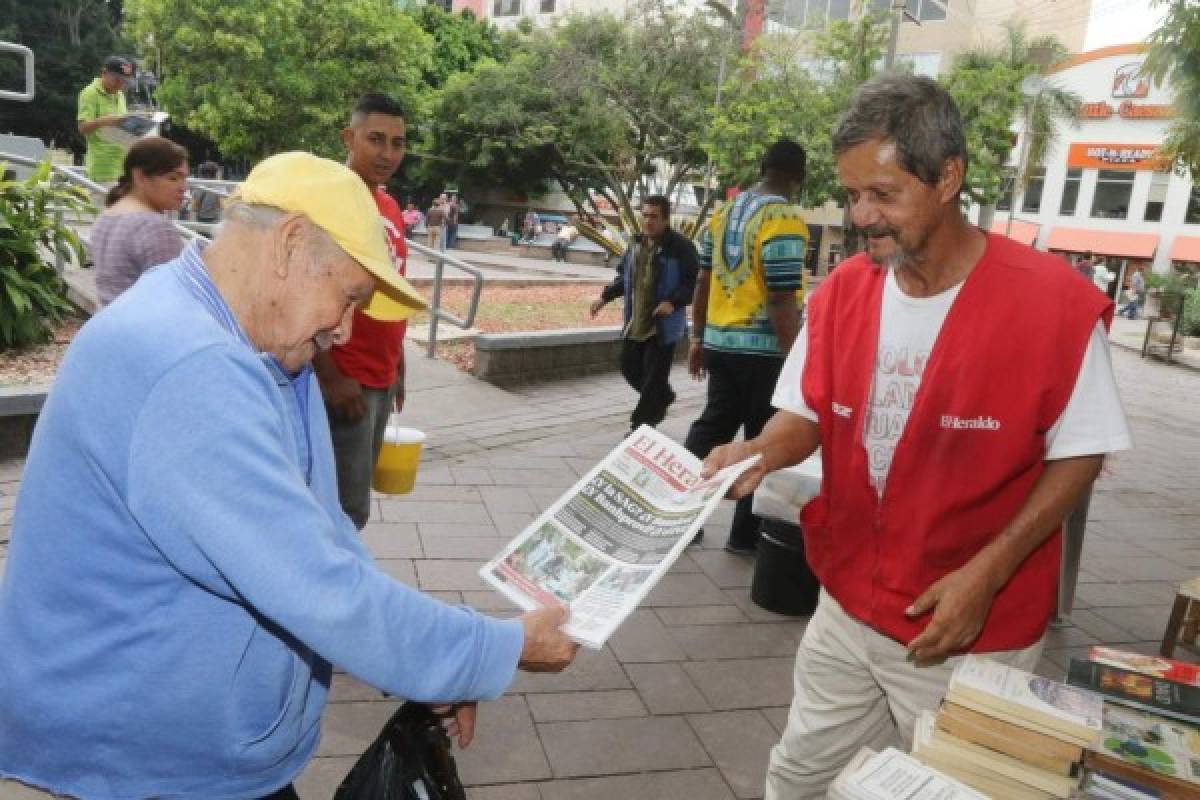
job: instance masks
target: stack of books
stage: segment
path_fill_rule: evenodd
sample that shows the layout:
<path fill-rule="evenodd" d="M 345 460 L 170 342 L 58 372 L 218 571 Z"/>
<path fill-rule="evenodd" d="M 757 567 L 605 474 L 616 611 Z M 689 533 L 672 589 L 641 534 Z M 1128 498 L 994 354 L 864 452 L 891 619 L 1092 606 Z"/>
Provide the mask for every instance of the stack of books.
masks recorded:
<path fill-rule="evenodd" d="M 1092 647 L 1087 660 L 1073 659 L 1068 675 L 1069 683 L 1097 691 L 1107 697 L 1102 737 L 1085 754 L 1089 774 L 1084 796 L 1106 800 L 1143 800 L 1148 797 L 1175 800 L 1200 797 L 1200 666 L 1104 647 Z"/>
<path fill-rule="evenodd" d="M 968 656 L 954 670 L 942 708 L 937 713 L 927 712 L 918 720 L 914 736 L 914 757 L 990 797 L 1017 800 L 1042 800 L 1046 798 L 1067 798 L 1079 789 L 1084 752 L 1101 737 L 1104 702 L 1098 695 L 980 657 Z"/>
<path fill-rule="evenodd" d="M 826 796 L 830 800 L 986 800 L 986 796 L 931 768 L 919 761 L 892 748 L 877 753 L 864 747 L 841 772 L 830 787 Z"/>

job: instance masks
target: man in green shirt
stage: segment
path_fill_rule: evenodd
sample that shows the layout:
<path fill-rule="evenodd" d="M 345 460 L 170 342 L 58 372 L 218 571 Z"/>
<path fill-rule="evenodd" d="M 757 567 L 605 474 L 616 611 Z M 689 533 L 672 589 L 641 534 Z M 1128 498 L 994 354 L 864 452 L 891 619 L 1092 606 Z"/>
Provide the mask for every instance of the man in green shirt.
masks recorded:
<path fill-rule="evenodd" d="M 133 66 L 127 59 L 112 55 L 104 62 L 100 76 L 79 93 L 77 120 L 80 133 L 85 136 L 87 145 L 85 164 L 88 177 L 98 183 L 114 183 L 121 175 L 126 150 L 120 145 L 106 141 L 100 134 L 100 128 L 118 126 L 127 116 L 124 89 L 126 84 L 133 76 Z"/>

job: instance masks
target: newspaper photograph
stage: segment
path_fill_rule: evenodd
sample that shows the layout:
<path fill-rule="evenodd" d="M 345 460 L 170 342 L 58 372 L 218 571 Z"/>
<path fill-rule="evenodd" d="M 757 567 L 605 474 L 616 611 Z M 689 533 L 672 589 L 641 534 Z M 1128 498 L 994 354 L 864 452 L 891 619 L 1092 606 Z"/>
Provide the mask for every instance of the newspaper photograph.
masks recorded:
<path fill-rule="evenodd" d="M 599 648 L 635 608 L 680 555 L 737 477 L 756 460 L 752 458 L 726 468 L 705 481 L 700 478 L 701 462 L 680 445 L 647 425 L 631 434 L 479 571 L 483 579 L 526 611 L 549 605 L 565 605 L 572 611 L 564 632 L 585 646 Z"/>

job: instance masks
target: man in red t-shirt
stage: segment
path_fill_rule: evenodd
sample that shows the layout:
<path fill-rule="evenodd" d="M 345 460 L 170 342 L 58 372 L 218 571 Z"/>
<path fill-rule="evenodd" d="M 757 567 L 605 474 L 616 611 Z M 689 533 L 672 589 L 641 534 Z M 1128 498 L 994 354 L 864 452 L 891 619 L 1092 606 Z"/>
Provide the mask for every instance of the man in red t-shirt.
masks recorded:
<path fill-rule="evenodd" d="M 369 519 L 371 479 L 391 410 L 402 411 L 405 395 L 405 372 L 403 350 L 406 322 L 381 322 L 355 310 L 350 340 L 314 357 L 314 366 L 325 400 L 336 459 L 339 495 L 342 508 L 361 531 Z M 404 235 L 405 226 L 400 207 L 382 188 L 400 165 L 406 152 L 406 124 L 402 107 L 384 94 L 366 94 L 356 105 L 349 125 L 341 133 L 348 152 L 347 166 L 358 174 L 372 191 L 388 236 L 393 261 L 399 274 L 405 274 L 407 251 Z"/>

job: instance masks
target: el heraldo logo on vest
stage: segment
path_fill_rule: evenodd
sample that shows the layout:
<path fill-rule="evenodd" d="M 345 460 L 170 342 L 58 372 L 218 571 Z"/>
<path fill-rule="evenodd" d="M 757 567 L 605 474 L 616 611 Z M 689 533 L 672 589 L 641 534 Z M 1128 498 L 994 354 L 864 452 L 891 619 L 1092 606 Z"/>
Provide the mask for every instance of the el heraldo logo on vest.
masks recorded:
<path fill-rule="evenodd" d="M 989 416 L 963 417 L 948 414 L 944 414 L 939 418 L 942 429 L 957 430 L 1000 431 L 1001 427 L 1001 422 Z"/>

